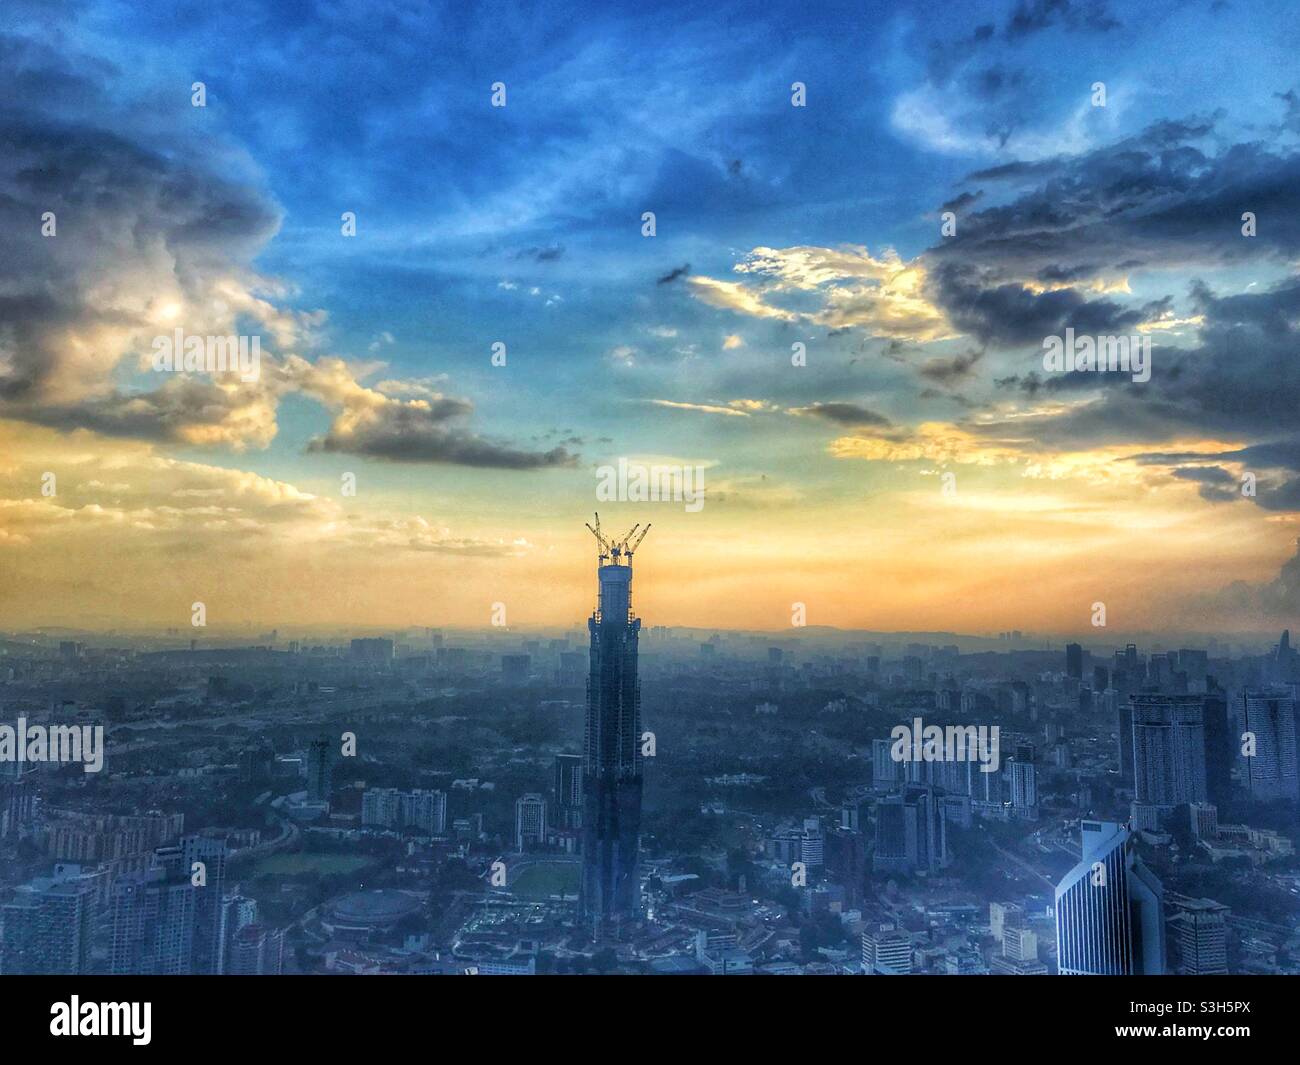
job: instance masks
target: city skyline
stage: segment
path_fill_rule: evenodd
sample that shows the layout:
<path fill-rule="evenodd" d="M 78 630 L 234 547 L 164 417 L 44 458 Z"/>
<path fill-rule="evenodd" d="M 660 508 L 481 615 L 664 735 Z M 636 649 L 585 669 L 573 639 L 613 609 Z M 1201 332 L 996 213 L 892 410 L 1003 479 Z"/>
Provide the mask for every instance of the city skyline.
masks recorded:
<path fill-rule="evenodd" d="M 809 624 L 881 632 L 1086 632 L 1097 601 L 1115 632 L 1261 634 L 1300 624 L 1296 437 L 1300 123 L 1292 56 L 1300 39 L 1284 5 L 997 3 L 958 12 L 943 4 L 825 5 L 815 12 L 735 7 L 743 19 L 614 4 L 547 22 L 533 14 L 384 4 L 216 9 L 190 2 L 123 18 L 116 0 L 64 6 L 17 3 L 4 33 L 0 222 L 14 242 L 0 282 L 0 614 L 5 626 L 184 627 L 200 601 L 212 627 L 484 625 L 503 602 L 513 625 L 564 625 L 585 616 L 584 550 L 573 523 L 598 505 L 614 521 L 653 520 L 658 543 L 645 605 L 662 625 L 779 631 L 801 603 Z M 1151 340 L 1149 375 L 1049 371 L 1043 342 L 1082 334 Z M 625 461 L 699 472 L 702 505 L 600 498 L 602 471 Z M 257 374 L 159 364 L 160 345 L 209 335 L 259 341 Z M 1249 80 L 1213 44 L 1228 25 L 1251 44 Z"/>
<path fill-rule="evenodd" d="M 7 0 L 0 24 L 0 730 L 0 980 L 14 1002 L 2 1046 L 64 1038 L 248 1047 L 262 1030 L 291 1029 L 306 1053 L 425 1024 L 430 988 L 482 1005 L 483 984 L 303 980 L 315 976 L 1210 976 L 1198 982 L 870 985 L 886 1020 L 965 1048 L 990 1019 L 1019 1044 L 1256 1037 L 1286 1024 L 1286 978 L 1300 976 L 1300 527 L 1300 12 L 1295 0 L 825 0 L 821 3 L 390 0 Z M 555 984 L 510 984 L 555 1029 Z M 182 976 L 278 976 L 250 996 L 245 985 L 176 983 Z M 789 1007 L 803 984 L 759 982 Z M 584 984 L 618 1005 L 627 984 Z"/>
<path fill-rule="evenodd" d="M 1285 631 L 1264 655 L 1205 649 L 981 647 L 852 639 L 815 644 L 764 634 L 693 634 L 642 623 L 632 598 L 632 563 L 649 528 L 611 537 L 595 518 L 597 597 L 585 634 L 470 639 L 435 630 L 307 646 L 270 632 L 260 644 L 98 647 L 48 634 L 0 645 L 0 698 L 20 715 L 0 751 L 0 975 L 563 974 L 973 975 L 1294 973 L 1300 950 L 1295 806 L 1300 800 L 1300 659 Z M 45 741 L 101 720 L 98 751 Z"/>

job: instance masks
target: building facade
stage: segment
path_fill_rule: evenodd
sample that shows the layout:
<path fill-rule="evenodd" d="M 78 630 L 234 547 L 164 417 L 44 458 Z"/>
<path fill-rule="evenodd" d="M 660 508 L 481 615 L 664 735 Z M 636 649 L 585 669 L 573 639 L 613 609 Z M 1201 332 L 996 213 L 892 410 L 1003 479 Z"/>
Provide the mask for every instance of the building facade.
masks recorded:
<path fill-rule="evenodd" d="M 1066 975 L 1162 975 L 1166 972 L 1162 885 L 1132 850 L 1130 829 L 1114 822 L 1081 821 L 1082 858 L 1057 887 L 1055 893 L 1059 974 Z"/>
<path fill-rule="evenodd" d="M 608 934 L 639 914 L 639 843 L 643 782 L 642 774 L 640 696 L 637 668 L 640 619 L 633 616 L 630 595 L 632 570 L 630 554 L 623 565 L 617 552 L 610 558 L 603 556 L 598 569 L 599 605 L 588 622 L 590 640 L 583 780 L 581 913 L 598 934 Z"/>

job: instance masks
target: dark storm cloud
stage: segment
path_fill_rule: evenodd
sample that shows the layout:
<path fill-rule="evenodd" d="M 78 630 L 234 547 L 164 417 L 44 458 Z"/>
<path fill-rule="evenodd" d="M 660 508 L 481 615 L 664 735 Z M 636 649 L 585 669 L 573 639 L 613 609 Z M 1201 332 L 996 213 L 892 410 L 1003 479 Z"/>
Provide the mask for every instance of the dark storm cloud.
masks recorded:
<path fill-rule="evenodd" d="M 1040 345 L 1044 336 L 1061 334 L 1067 326 L 1073 326 L 1078 333 L 1099 334 L 1125 334 L 1133 332 L 1136 326 L 1168 307 L 1165 300 L 1142 307 L 1126 307 L 1111 299 L 1090 299 L 1072 287 L 1034 293 L 1015 281 L 993 282 L 987 273 L 963 262 L 943 261 L 931 271 L 929 286 L 932 299 L 942 307 L 953 324 L 983 343 L 1009 346 Z"/>
<path fill-rule="evenodd" d="M 1062 160 L 1048 159 L 1036 161 L 1015 161 L 988 168 L 973 171 L 966 176 L 965 181 L 1019 181 L 1037 178 L 1060 169 L 1064 164 Z"/>
<path fill-rule="evenodd" d="M 1255 466 L 1286 469 L 1300 473 L 1300 438 L 1290 438 L 1249 446 L 1228 454 L 1249 466 Z"/>
<path fill-rule="evenodd" d="M 1292 437 L 1220 452 L 1208 456 L 1204 453 L 1188 452 L 1150 452 L 1135 457 L 1134 461 L 1147 466 L 1169 466 L 1173 476 L 1210 484 L 1228 485 L 1221 473 L 1231 479 L 1231 488 L 1224 487 L 1223 493 L 1211 495 L 1203 489 L 1201 494 L 1208 499 L 1225 500 L 1248 500 L 1268 511 L 1300 511 L 1300 438 Z M 1241 491 L 1243 482 L 1239 476 L 1217 464 L 1227 462 L 1239 464 L 1242 471 L 1254 476 L 1254 495 L 1247 495 Z M 1182 463 L 1205 463 L 1211 459 L 1214 465 L 1183 466 Z"/>
<path fill-rule="evenodd" d="M 1230 471 L 1218 466 L 1191 466 L 1189 467 L 1179 467 L 1171 471 L 1171 475 L 1181 479 L 1208 485 L 1220 486 L 1237 483 L 1236 479 Z"/>
<path fill-rule="evenodd" d="M 972 94 L 986 101 L 991 101 L 998 98 L 1012 90 L 1023 86 L 1025 79 L 1025 71 L 1006 68 L 998 63 L 989 67 L 970 72 L 965 79 L 965 83 Z"/>
<path fill-rule="evenodd" d="M 1259 143 L 1237 144 L 1211 155 L 1199 145 L 1214 128 L 1209 120 L 1157 122 L 1138 135 L 1074 159 L 1006 166 L 970 176 L 975 181 L 1006 179 L 1031 183 L 1008 202 L 965 214 L 957 235 L 926 252 L 929 296 L 957 327 L 986 346 L 1032 347 L 1072 326 L 1077 334 L 1132 335 L 1140 324 L 1176 318 L 1186 305 L 1201 318 L 1195 347 L 1181 346 L 1153 332 L 1152 380 L 1142 385 L 1121 374 L 1041 374 L 1036 370 L 997 378 L 995 387 L 1037 399 L 1051 394 L 1071 401 L 1004 419 L 995 414 L 969 423 L 974 434 L 1024 439 L 1026 448 L 1146 444 L 1193 438 L 1244 439 L 1249 446 L 1218 460 L 1254 464 L 1261 476 L 1258 505 L 1274 510 L 1300 507 L 1296 446 L 1289 441 L 1300 405 L 1300 280 L 1290 278 L 1265 289 L 1221 295 L 1197 281 L 1177 311 L 1173 295 L 1138 304 L 1086 288 L 1094 279 L 1117 280 L 1132 270 L 1217 268 L 1253 262 L 1281 271 L 1300 254 L 1300 150 Z M 1196 479 L 1209 499 L 1228 487 L 1203 471 L 1206 455 L 1148 463 L 1179 466 L 1179 479 Z M 1242 235 L 1242 213 L 1250 211 L 1257 217 L 1257 237 Z"/>
<path fill-rule="evenodd" d="M 1257 143 L 1234 145 L 1213 156 L 1197 145 L 1214 129 L 1208 120 L 1155 123 L 1138 135 L 1072 159 L 1030 164 L 1012 164 L 971 174 L 968 181 L 987 181 L 1002 177 L 1034 180 L 1036 184 L 1009 202 L 964 215 L 957 234 L 931 249 L 927 258 L 980 270 L 982 288 L 1031 278 L 1077 280 L 1117 273 L 1122 263 L 1126 269 L 1237 264 L 1267 256 L 1281 263 L 1300 251 L 1300 152 Z M 1240 232 L 1245 211 L 1256 214 L 1259 235 L 1249 239 Z"/>
<path fill-rule="evenodd" d="M 973 191 L 965 191 L 942 205 L 941 210 L 946 211 L 958 211 L 970 206 L 983 197 L 983 191 L 977 190 Z"/>
<path fill-rule="evenodd" d="M 336 422 L 324 436 L 310 441 L 308 451 L 351 454 L 390 462 L 448 464 L 509 470 L 526 470 L 575 466 L 578 458 L 561 445 L 544 452 L 526 451 L 449 425 L 445 416 L 438 411 L 411 404 L 394 404 L 382 409 L 380 417 L 345 426 Z"/>
<path fill-rule="evenodd" d="M 1059 25 L 1071 30 L 1104 33 L 1119 28 L 1122 24 L 1110 15 L 1107 4 L 1088 0 L 1020 0 L 1004 28 L 1008 40 L 1023 38 Z"/>
<path fill-rule="evenodd" d="M 986 435 L 1018 434 L 1033 446 L 1083 447 L 1092 445 L 1157 443 L 1188 438 L 1245 438 L 1248 446 L 1216 453 L 1153 450 L 1134 456 L 1140 464 L 1181 469 L 1175 476 L 1207 482 L 1218 475 L 1187 473 L 1188 465 L 1232 462 L 1260 475 L 1259 491 L 1252 501 L 1269 510 L 1300 510 L 1300 439 L 1295 436 L 1300 393 L 1300 279 L 1290 279 L 1262 292 L 1217 297 L 1203 285 L 1194 286 L 1194 299 L 1204 318 L 1197 348 L 1184 349 L 1154 347 L 1152 380 L 1141 385 L 1121 375 L 1015 375 L 997 380 L 998 387 L 1018 389 L 1028 394 L 1068 388 L 1071 377 L 1082 387 L 1109 385 L 1091 401 L 1057 412 L 1021 416 L 1012 420 L 988 419 L 970 424 L 971 431 Z"/>
<path fill-rule="evenodd" d="M 927 56 L 927 72 L 930 82 L 942 87 L 947 84 L 954 71 L 965 59 L 989 49 L 1017 48 L 1028 38 L 1054 27 L 1059 27 L 1071 32 L 1104 33 L 1119 28 L 1122 24 L 1110 14 L 1107 4 L 1090 0 L 1020 0 L 1010 14 L 1000 36 L 994 22 L 979 23 L 971 32 L 955 39 L 949 37 L 929 42 Z"/>
<path fill-rule="evenodd" d="M 128 329 L 147 326 L 137 304 L 119 298 L 110 278 L 118 269 L 129 265 L 146 285 L 152 276 L 200 297 L 206 281 L 251 258 L 280 225 L 277 209 L 254 190 L 224 180 L 209 171 L 154 153 L 115 133 L 0 112 L 0 227 L 8 235 L 9 251 L 0 262 L 4 359 L 0 364 L 0 400 L 33 402 L 85 369 L 77 367 L 69 336 L 107 326 Z M 54 213 L 57 236 L 43 237 L 40 224 L 46 211 Z M 119 354 L 104 352 L 99 361 L 101 374 Z"/>
<path fill-rule="evenodd" d="M 280 210 L 260 190 L 229 176 L 231 168 L 217 137 L 196 142 L 183 126 L 170 130 L 164 113 L 150 114 L 148 122 L 161 148 L 152 147 L 140 130 L 141 118 L 116 116 L 104 103 L 119 98 L 119 72 L 112 64 L 15 35 L 0 35 L 0 230 L 6 234 L 5 254 L 0 259 L 0 415 L 64 430 L 87 429 L 108 435 L 160 442 L 204 438 L 237 444 L 244 432 L 264 443 L 271 434 L 268 399 L 244 384 L 221 388 L 209 380 L 169 380 L 151 391 L 124 392 L 113 375 L 119 364 L 159 329 L 149 305 L 169 292 L 197 305 L 211 305 L 213 281 L 250 277 L 249 263 L 279 228 Z M 81 116 L 94 113 L 102 117 L 92 125 Z M 52 215 L 53 233 L 42 232 Z"/>
<path fill-rule="evenodd" d="M 1032 371 L 1025 375 L 1012 375 L 994 379 L 994 387 L 1001 390 L 1019 390 L 1031 396 L 1035 395 L 1043 386 L 1043 380 L 1037 372 Z"/>
<path fill-rule="evenodd" d="M 858 427 L 887 427 L 892 424 L 888 418 L 879 413 L 857 404 L 845 402 L 820 402 L 792 409 L 791 413 L 798 415 L 808 415 L 824 419 L 839 425 Z"/>
<path fill-rule="evenodd" d="M 1216 297 L 1203 286 L 1196 286 L 1196 302 L 1205 319 L 1200 331 L 1200 346 L 1180 361 L 1181 374 L 1167 388 L 1168 393 L 1188 404 L 1200 424 L 1209 431 L 1238 431 L 1267 439 L 1293 429 L 1300 400 L 1300 362 L 1295 355 L 1300 348 L 1300 279 L 1290 279 L 1262 292 Z"/>
<path fill-rule="evenodd" d="M 1085 371 L 1074 371 L 1062 373 L 1041 374 L 1036 371 L 1030 371 L 1023 375 L 1011 375 L 993 380 L 995 388 L 1006 391 L 1018 391 L 1030 397 L 1036 396 L 1041 393 L 1048 395 L 1090 392 L 1102 389 L 1120 390 L 1134 387 L 1135 383 L 1128 377 L 1118 374 L 1100 375 Z"/>
<path fill-rule="evenodd" d="M 0 415 L 65 431 L 84 429 L 111 437 L 232 447 L 265 446 L 275 437 L 278 400 L 296 390 L 344 413 L 312 448 L 403 461 L 425 461 L 522 470 L 573 464 L 576 458 L 562 447 L 533 453 L 485 437 L 455 422 L 473 411 L 469 401 L 439 395 L 408 403 L 383 397 L 370 400 L 337 359 L 329 372 L 295 356 L 264 354 L 257 382 L 184 375 L 151 376 L 146 387 L 127 389 L 120 375 L 158 332 L 177 326 L 196 333 L 191 320 L 158 317 L 161 297 L 232 332 L 239 317 L 256 314 L 271 343 L 300 335 L 296 316 L 264 295 L 252 263 L 280 228 L 281 209 L 242 168 L 242 152 L 208 130 L 197 136 L 187 94 L 143 118 L 113 65 L 17 36 L 0 34 L 0 227 L 7 241 L 0 263 Z M 522 248 L 516 256 L 547 264 L 563 256 L 561 244 Z M 54 215 L 55 235 L 41 233 L 46 212 Z"/>
<path fill-rule="evenodd" d="M 205 430 L 220 430 L 241 419 L 261 415 L 269 421 L 272 416 L 263 392 L 254 384 L 223 388 L 208 380 L 178 376 L 150 392 L 124 392 L 116 389 L 69 404 L 53 402 L 8 405 L 0 409 L 5 416 L 64 431 L 85 429 L 107 436 L 164 443 L 191 442 L 200 437 Z M 239 441 L 223 435 L 227 442 L 239 446 Z"/>
<path fill-rule="evenodd" d="M 1193 466 L 1174 468 L 1169 474 L 1177 479 L 1190 481 L 1199 484 L 1199 496 L 1210 502 L 1233 502 L 1242 497 L 1239 491 L 1239 482 L 1231 472 L 1219 466 Z"/>
<path fill-rule="evenodd" d="M 1285 107 L 1285 112 L 1278 128 L 1300 133 L 1300 97 L 1293 88 L 1285 93 L 1274 94 L 1276 98 L 1282 101 Z"/>
<path fill-rule="evenodd" d="M 923 377 L 942 384 L 952 383 L 968 376 L 983 356 L 984 351 L 972 351 L 950 357 L 931 358 L 920 367 L 919 372 Z"/>

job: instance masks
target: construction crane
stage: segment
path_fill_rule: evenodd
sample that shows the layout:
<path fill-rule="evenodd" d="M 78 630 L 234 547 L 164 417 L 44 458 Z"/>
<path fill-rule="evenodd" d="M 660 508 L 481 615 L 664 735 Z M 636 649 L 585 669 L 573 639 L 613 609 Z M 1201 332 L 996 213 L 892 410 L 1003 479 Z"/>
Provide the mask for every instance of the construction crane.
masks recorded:
<path fill-rule="evenodd" d="M 586 526 L 596 539 L 600 548 L 598 558 L 602 564 L 608 559 L 612 559 L 612 564 L 619 565 L 621 557 L 625 557 L 630 565 L 633 554 L 652 526 L 648 523 L 637 535 L 637 530 L 641 528 L 639 522 L 621 538 L 614 540 L 604 535 L 602 531 L 598 511 L 595 515 L 595 525 L 586 522 Z"/>
<path fill-rule="evenodd" d="M 639 546 L 652 525 L 648 522 L 636 538 L 635 542 L 629 546 L 628 542 L 636 530 L 635 526 L 624 539 L 623 544 L 623 552 L 630 566 L 633 553 Z"/>
<path fill-rule="evenodd" d="M 603 563 L 609 556 L 613 545 L 607 539 L 601 532 L 600 521 L 598 512 L 595 513 L 595 527 L 586 522 L 586 526 L 596 539 L 601 549 L 598 558 Z"/>
<path fill-rule="evenodd" d="M 601 553 L 598 557 L 603 563 L 612 553 L 615 546 L 601 530 L 601 512 L 597 511 L 595 515 L 595 529 L 591 528 L 590 520 L 586 525 L 597 543 L 601 546 Z"/>

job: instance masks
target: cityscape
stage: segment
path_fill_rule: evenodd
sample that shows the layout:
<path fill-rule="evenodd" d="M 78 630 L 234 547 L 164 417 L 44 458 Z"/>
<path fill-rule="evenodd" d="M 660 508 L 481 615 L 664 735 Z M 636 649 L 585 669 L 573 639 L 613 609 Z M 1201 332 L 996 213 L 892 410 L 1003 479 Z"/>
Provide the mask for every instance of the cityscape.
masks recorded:
<path fill-rule="evenodd" d="M 584 632 L 455 632 L 427 629 L 314 643 L 272 632 L 247 640 L 10 635 L 0 648 L 5 706 L 20 714 L 29 753 L 40 728 L 107 726 L 103 749 L 77 766 L 9 758 L 0 795 L 0 843 L 8 902 L 0 910 L 0 971 L 6 974 L 643 974 L 790 975 L 1296 974 L 1300 969 L 1300 863 L 1296 862 L 1300 660 L 1285 631 L 1272 649 L 1054 646 L 1017 631 L 978 640 L 949 634 L 870 635 L 811 629 L 785 635 L 643 626 L 632 600 L 634 552 L 649 529 L 611 537 L 595 517 L 596 603 Z"/>
<path fill-rule="evenodd" d="M 161 977 L 273 976 L 332 1022 L 338 990 L 377 988 L 395 1024 L 424 1013 L 384 985 L 295 980 L 306 976 L 924 976 L 973 1020 L 984 987 L 942 977 L 1209 976 L 1211 981 L 1048 983 L 1012 1020 L 1074 1025 L 1063 1006 L 1095 1027 L 1131 1013 L 1213 1012 L 1295 986 L 1240 977 L 1300 977 L 1300 23 L 1291 0 L 829 0 L 815 5 L 586 2 L 8 0 L 0 27 L 0 754 L 0 974 L 13 994 L 65 995 L 13 1013 L 55 1036 L 105 1035 L 181 1040 L 219 1016 L 257 1021 L 282 1000 Z M 875 1006 L 922 996 L 877 983 Z"/>

